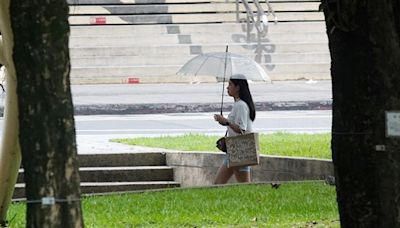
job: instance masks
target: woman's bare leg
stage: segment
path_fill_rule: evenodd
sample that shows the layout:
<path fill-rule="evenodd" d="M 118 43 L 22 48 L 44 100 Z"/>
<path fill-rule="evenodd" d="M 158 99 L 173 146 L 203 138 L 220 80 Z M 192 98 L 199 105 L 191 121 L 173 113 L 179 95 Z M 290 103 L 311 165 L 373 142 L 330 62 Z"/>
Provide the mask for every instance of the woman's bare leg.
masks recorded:
<path fill-rule="evenodd" d="M 226 184 L 230 178 L 233 174 L 233 169 L 231 168 L 227 168 L 226 165 L 223 164 L 219 169 L 216 176 L 214 183 L 215 184 Z"/>
<path fill-rule="evenodd" d="M 233 171 L 233 172 L 235 176 L 237 181 L 241 183 L 251 182 L 251 179 L 250 172 L 242 171 L 238 170 L 241 168 L 235 168 Z"/>

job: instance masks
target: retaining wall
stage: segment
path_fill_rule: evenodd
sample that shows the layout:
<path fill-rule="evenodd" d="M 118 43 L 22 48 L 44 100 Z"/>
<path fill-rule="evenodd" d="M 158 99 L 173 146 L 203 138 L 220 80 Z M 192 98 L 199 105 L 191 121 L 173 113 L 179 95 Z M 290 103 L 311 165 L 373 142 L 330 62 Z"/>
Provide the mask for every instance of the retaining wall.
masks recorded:
<path fill-rule="evenodd" d="M 260 165 L 252 167 L 252 182 L 284 181 L 315 180 L 323 180 L 328 176 L 333 176 L 333 165 L 331 160 L 319 159 L 288 157 L 268 156 L 262 155 L 260 158 Z M 174 168 L 174 180 L 180 183 L 182 187 L 197 186 L 204 186 L 211 185 L 214 179 L 218 169 L 222 162 L 225 155 L 222 153 L 193 152 L 189 153 L 179 152 L 168 152 L 166 155 L 166 161 L 167 165 Z M 231 178 L 230 183 L 236 183 L 235 178 Z"/>

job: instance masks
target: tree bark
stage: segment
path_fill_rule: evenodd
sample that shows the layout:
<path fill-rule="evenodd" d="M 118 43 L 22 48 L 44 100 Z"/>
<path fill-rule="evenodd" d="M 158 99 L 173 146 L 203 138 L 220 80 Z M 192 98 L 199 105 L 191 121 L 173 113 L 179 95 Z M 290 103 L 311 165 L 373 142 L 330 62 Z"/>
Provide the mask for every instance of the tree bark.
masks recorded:
<path fill-rule="evenodd" d="M 338 202 L 342 227 L 400 227 L 400 138 L 386 136 L 385 111 L 400 111 L 400 0 L 389 1 L 385 0 L 339 1 L 322 0 L 326 21 L 332 63 L 331 67 L 333 100 L 332 149 L 335 171 Z M 383 151 L 380 145 L 385 146 Z"/>
<path fill-rule="evenodd" d="M 18 95 L 20 114 L 20 139 L 27 199 L 27 227 L 83 227 L 83 222 L 81 214 L 80 194 L 74 119 L 69 77 L 70 65 L 68 42 L 69 38 L 68 5 L 65 0 L 39 1 L 12 0 L 10 7 L 14 37 L 14 59 L 18 82 Z M 54 197 L 56 203 L 49 205 L 44 205 L 39 202 L 44 197 Z"/>

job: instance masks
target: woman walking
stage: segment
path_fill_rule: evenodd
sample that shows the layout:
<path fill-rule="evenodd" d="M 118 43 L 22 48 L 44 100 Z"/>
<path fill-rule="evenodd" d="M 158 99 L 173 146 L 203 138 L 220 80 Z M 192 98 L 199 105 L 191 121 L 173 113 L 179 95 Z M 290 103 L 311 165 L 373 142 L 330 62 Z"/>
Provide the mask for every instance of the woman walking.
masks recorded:
<path fill-rule="evenodd" d="M 252 132 L 252 125 L 256 115 L 255 108 L 246 78 L 244 75 L 233 75 L 230 80 L 227 89 L 228 95 L 234 98 L 234 106 L 226 119 L 223 115 L 214 114 L 214 119 L 220 124 L 227 127 L 227 136 L 235 136 L 244 133 L 248 133 Z M 251 182 L 250 171 L 250 166 L 232 167 L 228 168 L 228 161 L 227 154 L 221 166 L 218 171 L 214 184 L 223 184 L 227 183 L 231 176 L 235 175 L 237 182 Z"/>

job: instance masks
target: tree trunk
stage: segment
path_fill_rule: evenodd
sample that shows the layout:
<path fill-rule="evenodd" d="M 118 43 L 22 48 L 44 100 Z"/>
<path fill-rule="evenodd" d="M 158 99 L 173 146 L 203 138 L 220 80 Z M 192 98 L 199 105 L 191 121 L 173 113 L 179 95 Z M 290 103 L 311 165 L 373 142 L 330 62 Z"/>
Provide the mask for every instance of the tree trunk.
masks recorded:
<path fill-rule="evenodd" d="M 332 144 L 333 160 L 335 167 L 336 184 L 341 223 L 342 227 L 400 227 L 400 138 L 386 136 L 385 111 L 400 110 L 400 0 L 386 1 L 379 0 L 363 1 L 323 1 L 324 11 L 326 20 L 332 63 L 331 69 L 333 90 L 333 111 Z"/>
<path fill-rule="evenodd" d="M 68 43 L 69 35 L 68 12 L 68 5 L 65 0 L 43 1 L 12 0 L 10 8 L 14 35 L 14 59 L 18 82 L 18 93 L 20 116 L 20 140 L 28 203 L 27 208 L 27 227 L 83 227 L 83 221 L 81 215 L 79 180 L 74 120 L 69 78 L 70 64 Z M 48 205 L 41 204 L 42 197 L 54 197 L 56 203 Z"/>

